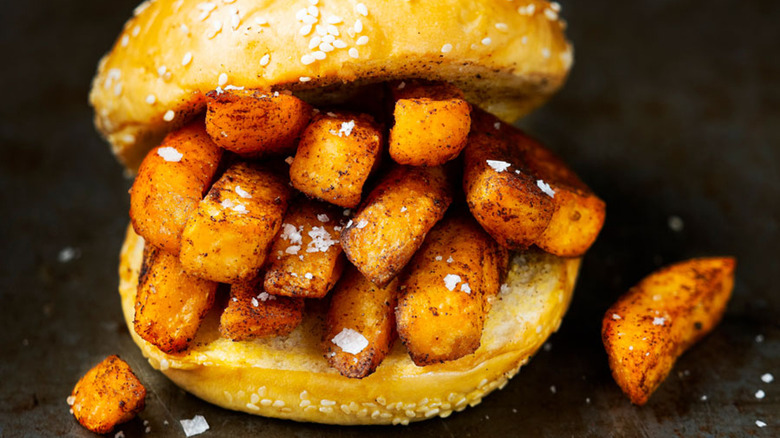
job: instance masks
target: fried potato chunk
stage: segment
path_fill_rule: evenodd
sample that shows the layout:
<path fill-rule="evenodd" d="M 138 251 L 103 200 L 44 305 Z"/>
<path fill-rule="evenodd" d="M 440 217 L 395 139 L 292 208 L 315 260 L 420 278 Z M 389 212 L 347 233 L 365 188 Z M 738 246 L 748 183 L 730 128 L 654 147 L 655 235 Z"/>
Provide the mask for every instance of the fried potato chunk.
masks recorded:
<path fill-rule="evenodd" d="M 111 432 L 117 425 L 128 421 L 135 417 L 145 406 L 146 391 L 127 363 L 115 355 L 111 355 L 90 370 L 77 382 L 68 400 L 73 414 L 80 424 L 94 433 L 103 434 Z"/>
<path fill-rule="evenodd" d="M 342 233 L 341 244 L 348 259 L 371 281 L 380 286 L 385 285 L 396 276 L 409 261 L 423 242 L 427 233 L 443 216 L 452 201 L 453 190 L 444 167 L 419 167 L 395 166 L 381 180 L 368 196 L 361 208 Z"/>
<path fill-rule="evenodd" d="M 622 296 L 607 310 L 602 323 L 602 337 L 614 379 L 634 404 L 643 405 L 668 375 L 678 357 L 715 327 L 723 315 L 734 284 L 735 259 L 726 257 L 694 259 L 666 267 L 648 276 Z"/>
<path fill-rule="evenodd" d="M 310 298 L 322 298 L 336 284 L 344 268 L 345 258 L 339 241 L 342 227 L 338 221 L 344 217 L 341 210 L 336 207 L 301 197 L 294 201 L 285 216 L 280 234 L 275 238 L 270 255 L 270 261 L 266 269 L 264 287 L 267 292 L 276 295 Z"/>
<path fill-rule="evenodd" d="M 546 252 L 563 257 L 574 257 L 583 255 L 594 243 L 604 224 L 606 213 L 606 206 L 603 200 L 597 197 L 585 183 L 556 155 L 532 139 L 515 130 L 510 130 L 510 143 L 519 147 L 522 152 L 522 162 L 537 179 L 537 186 L 553 198 L 554 211 L 545 231 L 536 239 L 535 244 Z"/>
<path fill-rule="evenodd" d="M 501 244 L 512 249 L 523 249 L 535 244 L 547 252 L 564 257 L 581 256 L 593 244 L 603 225 L 605 218 L 605 204 L 554 154 L 518 130 L 485 113 L 477 113 L 475 117 L 474 125 L 464 157 L 464 188 L 470 209 L 482 226 Z"/>
<path fill-rule="evenodd" d="M 196 211 L 187 222 L 182 236 L 181 263 L 187 271 L 202 278 L 225 283 L 238 283 L 254 279 L 265 261 L 270 245 L 280 228 L 290 195 L 290 191 L 283 178 L 259 165 L 239 162 L 228 168 L 220 179 L 213 185 L 205 199 L 200 202 Z"/>
<path fill-rule="evenodd" d="M 175 254 L 179 254 L 181 236 L 185 223 L 205 194 L 217 170 L 223 150 L 213 143 L 205 131 L 201 122 L 195 122 L 168 135 L 159 146 L 151 150 L 144 159 L 130 191 L 131 196 L 130 215 L 134 230 L 150 244 Z"/>
<path fill-rule="evenodd" d="M 396 309 L 397 330 L 414 363 L 421 366 L 453 360 L 472 353 L 480 346 L 485 317 L 490 308 L 490 298 L 497 294 L 508 262 L 508 252 L 502 248 L 466 213 L 451 214 L 433 228 L 401 277 L 398 305 Z"/>
<path fill-rule="evenodd" d="M 394 115 L 395 123 L 389 134 L 389 153 L 393 160 L 400 164 L 416 166 L 437 166 L 455 158 L 466 145 L 471 123 L 471 106 L 465 101 L 462 91 L 449 83 L 428 83 L 416 82 L 404 82 L 392 87 L 395 100 Z"/>
<path fill-rule="evenodd" d="M 355 208 L 360 202 L 364 183 L 377 164 L 381 153 L 382 131 L 370 116 L 346 113 L 327 113 L 316 116 L 302 134 L 294 160 L 290 168 L 290 178 L 294 187 L 307 195 L 347 208 Z"/>
<path fill-rule="evenodd" d="M 534 243 L 547 227 L 552 217 L 554 210 L 553 198 L 544 193 L 538 186 L 535 177 L 527 172 L 515 167 L 516 160 L 512 155 L 508 144 L 503 138 L 493 133 L 472 132 L 464 154 L 464 178 L 463 183 L 468 205 L 473 215 L 486 231 L 503 246 L 512 249 L 525 249 Z"/>
<path fill-rule="evenodd" d="M 302 298 L 278 297 L 263 291 L 259 280 L 248 283 L 235 284 L 231 286 L 230 293 L 231 298 L 221 316 L 219 330 L 223 337 L 236 341 L 241 341 L 265 337 L 286 335 L 293 331 L 302 321 L 304 304 Z"/>
<path fill-rule="evenodd" d="M 346 377 L 359 379 L 372 374 L 389 352 L 395 339 L 395 319 L 393 314 L 397 298 L 397 280 L 392 281 L 385 287 L 377 286 L 364 277 L 354 267 L 349 267 L 334 290 L 326 320 L 326 329 L 323 341 L 325 353 L 328 363 Z"/>
<path fill-rule="evenodd" d="M 259 157 L 292 153 L 295 149 L 295 142 L 311 118 L 312 108 L 302 100 L 288 93 L 284 93 L 253 89 L 246 90 L 232 88 L 221 92 L 213 91 L 206 94 L 207 101 L 206 130 L 216 144 L 223 148 L 246 157 Z"/>
<path fill-rule="evenodd" d="M 185 351 L 194 337 L 204 317 L 213 304 L 218 284 L 186 273 L 180 263 L 178 257 L 146 244 L 138 285 L 135 304 L 134 329 L 139 336 L 157 347 L 165 353 L 173 354 Z"/>

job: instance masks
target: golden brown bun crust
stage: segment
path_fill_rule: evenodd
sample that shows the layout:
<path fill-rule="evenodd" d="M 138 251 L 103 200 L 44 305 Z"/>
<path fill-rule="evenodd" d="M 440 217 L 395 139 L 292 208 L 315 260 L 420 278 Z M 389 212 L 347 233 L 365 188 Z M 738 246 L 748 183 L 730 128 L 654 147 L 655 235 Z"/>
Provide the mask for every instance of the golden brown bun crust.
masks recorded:
<path fill-rule="evenodd" d="M 455 361 L 423 367 L 415 366 L 399 341 L 374 374 L 360 380 L 346 378 L 328 366 L 321 350 L 322 320 L 311 310 L 302 323 L 289 337 L 235 343 L 218 337 L 218 312 L 208 316 L 187 353 L 181 356 L 167 355 L 138 337 L 132 329 L 135 289 L 143 251 L 143 241 L 129 226 L 120 261 L 120 291 L 125 318 L 132 336 L 152 365 L 184 389 L 205 400 L 226 408 L 264 416 L 314 422 L 349 425 L 358 424 L 403 424 L 436 416 L 445 417 L 468 406 L 478 404 L 487 393 L 503 386 L 558 327 L 570 301 L 581 259 L 565 259 L 542 253 L 531 253 L 515 257 L 506 282 L 509 287 L 498 295 L 486 320 L 481 347 L 473 354 Z"/>
<path fill-rule="evenodd" d="M 304 37 L 299 30 L 304 26 L 295 13 L 311 5 L 309 1 L 237 0 L 229 4 L 196 0 L 157 0 L 140 4 L 135 17 L 129 20 L 109 54 L 100 62 L 89 98 L 96 111 L 96 126 L 112 145 L 117 156 L 129 167 L 135 169 L 146 152 L 162 139 L 163 135 L 206 107 L 202 95 L 222 84 L 258 88 L 270 87 L 300 90 L 328 87 L 332 90 L 348 83 L 366 84 L 394 79 L 421 78 L 453 82 L 464 90 L 468 101 L 510 122 L 541 104 L 562 85 L 572 61 L 572 49 L 563 32 L 565 25 L 558 17 L 559 6 L 542 1 L 471 0 L 409 1 L 362 0 L 362 3 L 343 0 L 318 2 L 318 24 L 323 25 L 333 15 L 342 20 L 334 25 L 346 47 L 325 53 L 327 58 L 305 65 L 301 58 L 317 50 L 308 48 L 316 29 Z M 363 31 L 355 34 L 354 27 L 359 18 Z M 174 119 L 165 121 L 168 110 Z M 368 42 L 358 46 L 361 37 Z M 301 83 L 301 77 L 312 79 Z"/>

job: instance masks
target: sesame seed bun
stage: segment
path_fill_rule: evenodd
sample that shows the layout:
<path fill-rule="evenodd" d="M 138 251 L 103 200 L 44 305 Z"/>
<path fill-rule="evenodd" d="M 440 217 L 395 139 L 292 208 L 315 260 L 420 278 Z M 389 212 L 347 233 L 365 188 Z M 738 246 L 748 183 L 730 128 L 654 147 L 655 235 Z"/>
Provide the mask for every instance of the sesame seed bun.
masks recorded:
<path fill-rule="evenodd" d="M 570 301 L 581 259 L 566 259 L 539 252 L 513 256 L 505 287 L 495 299 L 486 320 L 480 347 L 475 353 L 454 361 L 422 367 L 415 366 L 399 341 L 374 373 L 362 379 L 348 379 L 329 367 L 321 349 L 322 317 L 320 309 L 308 308 L 304 321 L 290 336 L 251 341 L 235 342 L 219 337 L 217 310 L 207 317 L 188 351 L 181 355 L 168 355 L 140 338 L 133 330 L 134 302 L 144 242 L 129 226 L 120 259 L 120 291 L 125 319 L 133 338 L 153 367 L 160 370 L 176 384 L 202 399 L 226 408 L 258 415 L 304 421 L 347 425 L 364 424 L 404 424 L 436 416 L 447 417 L 453 412 L 478 404 L 485 395 L 507 383 L 558 327 Z"/>
<path fill-rule="evenodd" d="M 342 0 L 322 2 L 306 14 L 301 9 L 313 7 L 310 1 L 237 0 L 229 3 L 194 0 L 159 0 L 140 4 L 108 54 L 100 62 L 89 98 L 96 111 L 96 124 L 123 163 L 135 170 L 146 152 L 169 132 L 205 109 L 203 94 L 220 86 L 332 91 L 336 89 L 397 79 L 420 78 L 450 82 L 462 88 L 470 102 L 510 123 L 542 103 L 562 85 L 572 61 L 572 48 L 563 35 L 565 23 L 558 18 L 559 5 L 542 1 L 473 0 L 407 1 L 361 0 L 362 3 Z M 319 33 L 339 33 L 330 44 L 316 47 L 311 41 Z"/>

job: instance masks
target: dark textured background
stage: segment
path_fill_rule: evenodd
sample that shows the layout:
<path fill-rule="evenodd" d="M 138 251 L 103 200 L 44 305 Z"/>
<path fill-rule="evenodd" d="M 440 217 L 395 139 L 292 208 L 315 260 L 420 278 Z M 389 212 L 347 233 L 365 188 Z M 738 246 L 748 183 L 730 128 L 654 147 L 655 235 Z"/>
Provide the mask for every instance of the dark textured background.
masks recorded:
<path fill-rule="evenodd" d="M 406 427 L 338 428 L 258 418 L 214 408 L 175 388 L 149 366 L 132 343 L 123 324 L 116 290 L 118 253 L 127 217 L 129 181 L 93 129 L 86 97 L 98 58 L 107 50 L 133 8 L 135 1 L 53 0 L 45 2 L 4 2 L 0 9 L 0 76 L 3 86 L 0 113 L 0 436 L 91 436 L 70 417 L 65 400 L 77 378 L 106 355 L 119 352 L 130 363 L 150 389 L 146 411 L 122 428 L 128 437 L 144 435 L 143 420 L 149 421 L 153 436 L 183 436 L 177 420 L 203 414 L 212 428 L 204 436 L 256 433 L 266 436 L 601 436 L 780 436 L 780 381 L 764 384 L 759 376 L 770 371 L 780 380 L 780 293 L 772 275 L 778 273 L 780 199 L 780 3 L 772 1 L 712 1 L 657 0 L 562 2 L 577 61 L 568 84 L 550 103 L 521 124 L 560 153 L 608 203 L 608 218 L 602 235 L 587 257 L 573 304 L 549 352 L 542 352 L 503 390 L 463 413 Z M 713 334 L 679 360 L 674 371 L 644 408 L 632 407 L 611 379 L 599 335 L 600 316 L 617 296 L 659 265 L 694 256 L 733 253 L 739 261 L 735 291 L 725 318 Z M 57 259 L 64 247 L 78 248 L 79 257 L 64 264 Z M 684 221 L 684 230 L 673 232 L 666 223 L 673 214 Z M 762 401 L 753 396 L 760 387 L 767 393 Z M 770 425 L 760 430 L 754 423 L 758 418 Z"/>

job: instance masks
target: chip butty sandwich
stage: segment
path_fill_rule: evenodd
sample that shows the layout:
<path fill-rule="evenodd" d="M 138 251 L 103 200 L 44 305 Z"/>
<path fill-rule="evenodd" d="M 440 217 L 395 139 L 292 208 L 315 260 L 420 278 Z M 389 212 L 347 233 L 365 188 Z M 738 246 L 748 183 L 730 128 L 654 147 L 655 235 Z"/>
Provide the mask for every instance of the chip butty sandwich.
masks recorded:
<path fill-rule="evenodd" d="M 141 3 L 99 66 L 90 95 L 97 127 L 135 179 L 131 190 L 130 219 L 120 261 L 120 299 L 131 335 L 153 367 L 197 397 L 226 408 L 264 416 L 333 424 L 402 424 L 450 414 L 476 404 L 515 375 L 559 325 L 570 301 L 582 255 L 595 241 L 604 221 L 605 205 L 558 156 L 510 124 L 545 101 L 563 85 L 573 58 L 558 4 L 532 0 L 425 1 L 264 0 L 159 0 Z"/>

